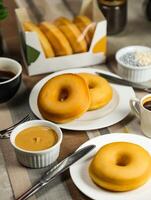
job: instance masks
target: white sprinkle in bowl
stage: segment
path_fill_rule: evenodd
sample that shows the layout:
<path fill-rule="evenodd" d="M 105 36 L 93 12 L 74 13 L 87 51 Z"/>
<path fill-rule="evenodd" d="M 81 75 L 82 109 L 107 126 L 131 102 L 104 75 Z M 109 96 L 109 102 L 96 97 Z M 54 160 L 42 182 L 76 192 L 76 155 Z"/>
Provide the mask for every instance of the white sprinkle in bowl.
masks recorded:
<path fill-rule="evenodd" d="M 144 82 L 150 80 L 151 80 L 151 65 L 139 66 L 133 66 L 127 63 L 122 62 L 120 58 L 127 53 L 134 52 L 151 52 L 151 48 L 143 46 L 127 46 L 129 47 L 125 47 L 117 51 L 115 56 L 117 63 L 117 74 L 127 80 L 134 82 Z"/>
<path fill-rule="evenodd" d="M 55 124 L 51 122 L 44 120 L 30 120 L 32 121 L 25 122 L 16 127 L 12 132 L 10 137 L 10 141 L 15 150 L 16 155 L 19 162 L 23 165 L 27 167 L 34 168 L 40 168 L 45 167 L 51 164 L 56 161 L 59 155 L 61 142 L 62 142 L 63 135 L 61 129 Z M 56 144 L 49 148 L 45 150 L 37 151 L 28 151 L 23 149 L 19 147 L 15 144 L 15 139 L 18 134 L 23 130 L 35 126 L 44 126 L 49 127 L 55 131 L 58 137 L 58 140 Z"/>

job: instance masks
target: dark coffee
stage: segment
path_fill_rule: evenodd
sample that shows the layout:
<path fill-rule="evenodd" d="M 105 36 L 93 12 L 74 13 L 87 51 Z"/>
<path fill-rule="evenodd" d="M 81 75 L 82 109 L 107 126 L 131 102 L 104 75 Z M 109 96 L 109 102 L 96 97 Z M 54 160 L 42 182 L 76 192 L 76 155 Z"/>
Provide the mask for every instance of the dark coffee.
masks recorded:
<path fill-rule="evenodd" d="M 14 77 L 16 75 L 12 72 L 8 71 L 0 71 L 0 82 L 3 82 L 8 80 Z"/>
<path fill-rule="evenodd" d="M 143 104 L 144 108 L 145 108 L 150 111 L 151 111 L 151 100 L 149 101 L 147 101 Z"/>

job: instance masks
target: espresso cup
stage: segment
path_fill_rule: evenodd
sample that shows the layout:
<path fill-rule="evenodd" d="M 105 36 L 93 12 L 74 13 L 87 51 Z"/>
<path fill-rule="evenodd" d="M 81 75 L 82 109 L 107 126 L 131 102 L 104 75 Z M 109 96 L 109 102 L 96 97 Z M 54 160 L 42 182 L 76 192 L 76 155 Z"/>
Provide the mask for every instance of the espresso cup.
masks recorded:
<path fill-rule="evenodd" d="M 145 103 L 150 101 L 151 103 L 151 94 L 147 94 L 149 95 L 146 95 L 142 98 L 140 100 L 136 98 L 131 99 L 130 102 L 130 106 L 132 111 L 139 120 L 140 118 L 141 128 L 142 130 L 146 136 L 151 138 L 151 110 L 148 109 L 144 107 L 144 105 Z"/>
<path fill-rule="evenodd" d="M 15 74 L 9 79 L 5 81 L 0 82 L 0 103 L 3 103 L 11 99 L 16 93 L 19 88 L 21 82 L 21 78 L 22 68 L 20 64 L 16 61 L 12 59 L 3 57 L 0 57 L 0 71 L 3 72 L 7 72 Z"/>

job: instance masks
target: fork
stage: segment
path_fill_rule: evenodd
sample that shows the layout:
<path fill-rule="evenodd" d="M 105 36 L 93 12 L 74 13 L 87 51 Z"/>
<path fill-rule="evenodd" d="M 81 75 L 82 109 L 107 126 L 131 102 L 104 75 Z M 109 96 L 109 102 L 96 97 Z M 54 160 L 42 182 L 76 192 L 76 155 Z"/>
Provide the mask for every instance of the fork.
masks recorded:
<path fill-rule="evenodd" d="M 8 128 L 4 129 L 0 131 L 0 139 L 5 139 L 10 137 L 11 132 L 14 128 L 20 124 L 29 120 L 30 120 L 30 118 L 29 114 L 27 115 L 22 119 L 20 121 L 13 125 Z"/>

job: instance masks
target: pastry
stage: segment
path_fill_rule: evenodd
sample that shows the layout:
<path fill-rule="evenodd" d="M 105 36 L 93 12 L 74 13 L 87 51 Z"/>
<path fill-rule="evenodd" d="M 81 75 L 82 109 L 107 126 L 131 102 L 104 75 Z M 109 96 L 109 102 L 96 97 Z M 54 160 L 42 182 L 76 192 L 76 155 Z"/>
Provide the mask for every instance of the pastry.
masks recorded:
<path fill-rule="evenodd" d="M 105 189 L 113 191 L 126 191 L 135 189 L 142 185 L 146 183 L 146 181 L 150 178 L 151 172 L 151 158 L 149 153 L 139 145 L 127 142 L 112 142 L 114 143 L 107 144 L 102 147 L 96 154 L 90 165 L 89 169 L 89 173 L 92 180 L 99 186 Z"/>
<path fill-rule="evenodd" d="M 47 82 L 45 84 L 40 91 L 38 98 L 38 107 L 41 114 L 44 118 L 44 119 L 52 121 L 58 123 L 63 123 L 68 122 L 79 117 L 87 111 L 89 107 L 90 101 L 89 91 L 86 83 L 83 78 L 75 74 L 63 74 L 55 77 L 51 79 Z"/>
<path fill-rule="evenodd" d="M 88 17 L 83 15 L 84 16 L 80 15 L 82 16 L 78 15 L 80 16 L 76 16 L 73 21 L 75 24 L 84 35 L 88 45 L 90 45 L 90 44 L 92 40 L 93 35 L 95 30 L 95 23 L 91 21 Z"/>
<path fill-rule="evenodd" d="M 113 93 L 111 85 L 109 84 L 107 80 L 97 75 L 88 73 L 80 73 L 79 75 L 85 80 L 87 84 L 89 89 L 91 102 L 90 105 L 89 110 L 92 110 L 100 108 L 106 105 L 111 101 Z"/>
<path fill-rule="evenodd" d="M 74 53 L 79 53 L 86 52 L 87 50 L 87 44 L 85 40 L 83 35 L 74 23 L 68 19 L 63 17 L 61 17 L 57 19 L 54 22 L 54 23 L 66 37 L 68 40 L 72 48 Z"/>
<path fill-rule="evenodd" d="M 55 25 L 48 22 L 42 22 L 39 26 L 41 30 L 47 37 L 49 41 L 53 47 L 54 51 L 56 56 L 61 56 L 68 55 L 72 54 L 72 49 L 67 39 L 64 35 Z"/>
<path fill-rule="evenodd" d="M 54 52 L 52 47 L 47 38 L 39 28 L 38 26 L 33 23 L 29 21 L 28 22 L 24 22 L 23 26 L 25 31 L 35 32 L 37 33 L 42 47 L 46 57 L 48 58 L 53 57 L 54 57 Z"/>

